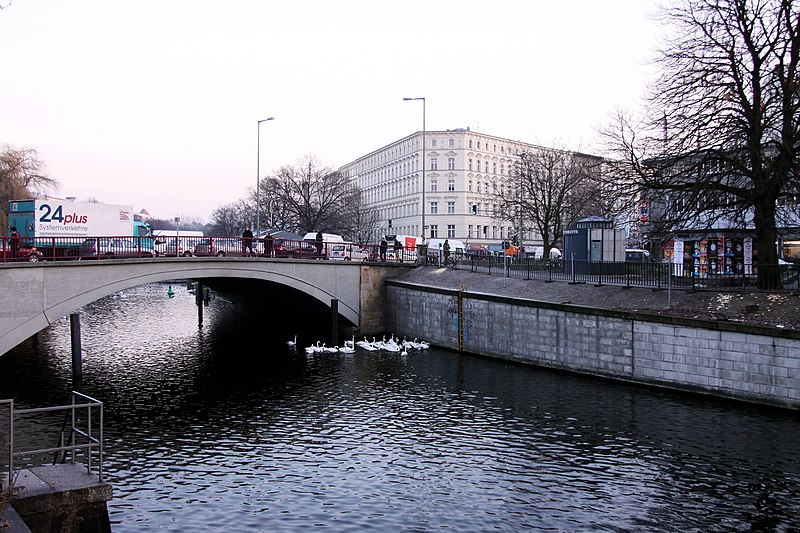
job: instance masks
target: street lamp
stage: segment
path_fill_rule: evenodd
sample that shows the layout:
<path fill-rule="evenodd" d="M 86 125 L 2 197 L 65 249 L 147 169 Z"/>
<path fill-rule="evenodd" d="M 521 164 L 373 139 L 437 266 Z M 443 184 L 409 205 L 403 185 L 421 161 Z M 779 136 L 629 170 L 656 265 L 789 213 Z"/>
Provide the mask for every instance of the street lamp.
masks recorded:
<path fill-rule="evenodd" d="M 426 132 L 425 119 L 426 111 L 425 113 L 426 104 L 425 97 L 417 97 L 415 98 L 403 98 L 404 101 L 410 101 L 421 100 L 423 104 L 423 118 L 422 141 L 422 199 L 421 197 L 422 205 L 421 228 L 422 238 L 422 242 L 425 243 L 425 165 Z"/>
<path fill-rule="evenodd" d="M 257 134 L 257 170 L 256 195 L 257 199 L 256 220 L 256 236 L 258 236 L 260 232 L 260 124 L 263 122 L 274 120 L 274 117 L 270 117 L 258 121 L 257 126 L 258 131 Z"/>

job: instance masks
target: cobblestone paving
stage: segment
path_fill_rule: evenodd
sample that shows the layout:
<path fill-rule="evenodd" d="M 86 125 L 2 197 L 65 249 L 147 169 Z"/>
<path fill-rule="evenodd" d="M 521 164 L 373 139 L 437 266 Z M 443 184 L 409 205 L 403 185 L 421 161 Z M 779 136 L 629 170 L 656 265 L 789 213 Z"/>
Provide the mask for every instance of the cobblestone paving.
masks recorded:
<path fill-rule="evenodd" d="M 719 291 L 701 290 L 695 291 L 637 288 L 603 285 L 516 279 L 447 268 L 418 267 L 401 276 L 400 280 L 431 286 L 456 289 L 463 285 L 465 290 L 540 301 L 581 305 L 600 308 L 633 311 L 698 319 L 735 321 L 748 324 L 800 331 L 800 291 L 765 292 L 751 291 Z"/>

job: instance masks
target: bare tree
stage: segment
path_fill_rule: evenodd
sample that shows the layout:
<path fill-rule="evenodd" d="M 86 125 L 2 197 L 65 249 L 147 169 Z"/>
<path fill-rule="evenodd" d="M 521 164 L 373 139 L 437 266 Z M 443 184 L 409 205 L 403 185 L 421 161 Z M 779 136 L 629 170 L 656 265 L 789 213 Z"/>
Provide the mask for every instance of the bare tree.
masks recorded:
<path fill-rule="evenodd" d="M 291 215 L 297 230 L 302 233 L 312 231 L 330 231 L 341 232 L 350 226 L 351 213 L 347 211 L 347 206 L 352 204 L 351 196 L 357 193 L 350 180 L 339 172 L 327 167 L 323 167 L 313 156 L 308 156 L 293 166 L 284 166 L 278 170 L 277 179 L 280 185 L 281 201 Z"/>
<path fill-rule="evenodd" d="M 538 148 L 520 154 L 507 186 L 501 186 L 495 189 L 495 196 L 499 202 L 500 216 L 514 224 L 518 237 L 523 238 L 525 232 L 532 230 L 541 236 L 545 250 L 549 250 L 559 242 L 563 235 L 563 230 L 581 217 L 589 214 L 590 208 L 599 198 L 595 176 L 600 169 L 601 158 L 558 149 Z"/>
<path fill-rule="evenodd" d="M 612 125 L 602 132 L 618 164 L 615 173 L 622 196 L 660 200 L 666 228 L 708 229 L 720 225 L 754 228 L 759 266 L 758 283 L 761 288 L 778 288 L 776 210 L 781 201 L 798 189 L 798 153 L 800 149 L 800 13 L 796 0 L 684 0 L 677 6 L 664 9 L 661 19 L 672 28 L 672 37 L 658 55 L 662 73 L 649 92 L 642 119 L 633 119 L 630 114 L 619 112 Z"/>
<path fill-rule="evenodd" d="M 260 187 L 261 199 L 260 204 L 262 211 L 260 218 L 264 229 L 276 229 L 293 228 L 297 226 L 296 219 L 293 214 L 287 203 L 283 201 L 283 189 L 281 185 L 281 181 L 276 177 L 268 177 L 263 179 Z"/>
<path fill-rule="evenodd" d="M 3 234 L 7 233 L 7 210 L 9 200 L 29 198 L 35 192 L 45 192 L 49 189 L 57 187 L 57 182 L 45 174 L 45 164 L 40 160 L 36 150 L 27 148 L 15 148 L 6 144 L 0 152 L 0 200 L 2 207 L 0 207 L 0 224 Z"/>
<path fill-rule="evenodd" d="M 236 236 L 240 235 L 244 228 L 249 227 L 252 210 L 251 206 L 243 199 L 233 203 L 225 204 L 215 209 L 211 216 L 210 232 L 214 235 L 219 236 Z"/>
<path fill-rule="evenodd" d="M 345 208 L 347 213 L 350 215 L 344 222 L 349 225 L 341 231 L 345 239 L 361 245 L 368 244 L 373 237 L 378 226 L 379 218 L 379 214 L 377 209 L 369 209 L 365 208 L 362 196 L 358 190 L 354 189 L 352 194 L 348 195 L 348 204 Z"/>

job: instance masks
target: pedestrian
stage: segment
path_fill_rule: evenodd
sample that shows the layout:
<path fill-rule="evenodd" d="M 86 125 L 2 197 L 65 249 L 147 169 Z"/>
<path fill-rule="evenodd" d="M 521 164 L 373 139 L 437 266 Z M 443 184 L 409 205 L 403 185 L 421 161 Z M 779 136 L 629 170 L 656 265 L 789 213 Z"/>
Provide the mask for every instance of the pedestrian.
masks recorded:
<path fill-rule="evenodd" d="M 403 262 L 403 252 L 404 248 L 402 244 L 399 240 L 395 239 L 394 244 L 395 257 L 399 262 Z"/>
<path fill-rule="evenodd" d="M 264 239 L 264 252 L 266 257 L 272 257 L 273 249 L 274 239 L 268 231 Z"/>
<path fill-rule="evenodd" d="M 317 232 L 315 239 L 316 250 L 316 254 L 318 258 L 322 257 L 323 240 L 323 236 L 322 232 Z"/>
<path fill-rule="evenodd" d="M 448 239 L 445 239 L 443 246 L 444 263 L 446 264 L 448 260 L 450 253 L 450 247 Z"/>
<path fill-rule="evenodd" d="M 244 257 L 253 254 L 253 234 L 250 228 L 246 228 L 242 235 L 242 256 Z"/>
<path fill-rule="evenodd" d="M 15 226 L 10 227 L 11 233 L 10 241 L 11 255 L 14 260 L 18 259 L 19 255 L 20 241 L 20 236 Z"/>
<path fill-rule="evenodd" d="M 386 254 L 388 246 L 387 242 L 384 237 L 383 239 L 382 237 L 379 247 L 379 253 L 380 261 L 386 262 Z"/>

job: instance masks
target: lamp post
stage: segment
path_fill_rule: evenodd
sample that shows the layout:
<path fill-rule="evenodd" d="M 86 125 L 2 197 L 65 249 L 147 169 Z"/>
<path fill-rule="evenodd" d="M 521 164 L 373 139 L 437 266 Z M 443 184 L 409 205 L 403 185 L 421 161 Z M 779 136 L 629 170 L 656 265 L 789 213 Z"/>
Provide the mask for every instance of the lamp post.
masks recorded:
<path fill-rule="evenodd" d="M 423 118 L 422 141 L 422 195 L 421 199 L 422 203 L 421 216 L 421 225 L 422 243 L 425 243 L 425 181 L 425 168 L 426 132 L 425 120 L 426 112 L 426 102 L 425 97 L 418 97 L 414 98 L 403 98 L 404 101 L 410 101 L 421 100 L 423 105 Z"/>
<path fill-rule="evenodd" d="M 258 121 L 257 126 L 257 170 L 256 195 L 257 199 L 256 218 L 256 236 L 258 236 L 260 232 L 260 124 L 263 122 L 274 120 L 274 117 L 270 117 Z"/>

